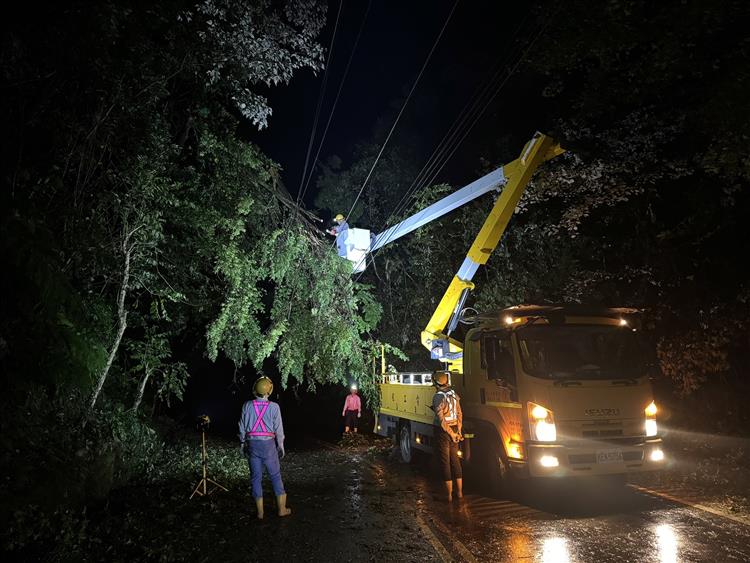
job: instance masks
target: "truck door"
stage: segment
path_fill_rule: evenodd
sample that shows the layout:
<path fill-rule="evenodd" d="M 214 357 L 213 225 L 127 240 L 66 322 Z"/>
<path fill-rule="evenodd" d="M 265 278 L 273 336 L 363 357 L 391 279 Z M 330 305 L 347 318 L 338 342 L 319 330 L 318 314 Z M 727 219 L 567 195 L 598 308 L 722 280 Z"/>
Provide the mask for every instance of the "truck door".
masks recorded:
<path fill-rule="evenodd" d="M 522 439 L 522 405 L 519 401 L 515 364 L 510 334 L 505 331 L 487 332 L 483 337 L 481 343 L 481 356 L 482 366 L 486 374 L 486 383 L 480 391 L 480 401 L 487 406 L 495 407 L 500 412 L 500 425 L 498 429 L 505 448 L 506 454 L 511 458 L 518 458 Z"/>

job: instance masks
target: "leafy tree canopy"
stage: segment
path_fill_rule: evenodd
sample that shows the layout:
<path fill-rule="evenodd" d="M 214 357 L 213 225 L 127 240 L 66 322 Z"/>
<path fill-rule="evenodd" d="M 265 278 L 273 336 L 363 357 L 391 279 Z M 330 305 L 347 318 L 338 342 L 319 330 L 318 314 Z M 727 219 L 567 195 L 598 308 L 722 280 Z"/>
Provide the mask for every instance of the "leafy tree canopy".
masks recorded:
<path fill-rule="evenodd" d="M 144 397 L 163 402 L 182 395 L 189 373 L 175 350 L 201 346 L 212 359 L 225 354 L 239 367 L 249 363 L 259 371 L 268 359 L 277 364 L 284 385 L 290 380 L 312 385 L 358 377 L 372 399 L 369 333 L 377 323 L 381 311 L 366 287 L 353 285 L 344 266 L 297 213 L 281 182 L 279 168 L 236 132 L 245 119 L 260 129 L 271 124 L 267 89 L 288 83 L 296 72 L 322 69 L 323 47 L 316 41 L 325 23 L 326 6 L 316 0 L 202 0 L 197 3 L 169 0 L 155 9 L 141 2 L 57 4 L 44 14 L 21 11 L 2 50 L 2 118 L 3 208 L 5 259 L 19 267 L 3 277 L 3 292 L 19 296 L 15 303 L 4 303 L 2 333 L 7 383 L 39 380 L 53 387 L 71 382 L 92 394 L 92 405 L 100 394 L 138 407 Z"/>

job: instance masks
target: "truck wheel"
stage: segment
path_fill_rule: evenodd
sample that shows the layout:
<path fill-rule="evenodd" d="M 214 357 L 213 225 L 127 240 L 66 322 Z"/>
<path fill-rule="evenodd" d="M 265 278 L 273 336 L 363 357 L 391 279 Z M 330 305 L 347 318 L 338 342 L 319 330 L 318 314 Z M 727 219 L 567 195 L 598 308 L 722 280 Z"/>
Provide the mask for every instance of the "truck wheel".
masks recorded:
<path fill-rule="evenodd" d="M 476 473 L 481 477 L 480 486 L 489 497 L 501 497 L 508 490 L 507 481 L 509 477 L 506 464 L 501 453 L 500 448 L 499 439 L 494 440 L 486 435 L 481 437 L 472 454 L 474 460 L 478 465 Z"/>
<path fill-rule="evenodd" d="M 412 452 L 410 424 L 407 422 L 402 425 L 399 434 L 399 449 L 401 460 L 405 463 L 411 463 L 413 454 Z"/>

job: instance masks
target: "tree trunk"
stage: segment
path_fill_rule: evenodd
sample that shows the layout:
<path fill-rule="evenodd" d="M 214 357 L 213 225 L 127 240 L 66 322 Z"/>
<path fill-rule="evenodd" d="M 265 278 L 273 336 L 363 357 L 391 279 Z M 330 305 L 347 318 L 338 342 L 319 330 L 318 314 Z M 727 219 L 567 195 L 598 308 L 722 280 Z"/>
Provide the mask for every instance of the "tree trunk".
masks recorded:
<path fill-rule="evenodd" d="M 125 299 L 128 291 L 129 283 L 131 256 L 133 249 L 129 242 L 132 235 L 135 231 L 132 231 L 125 236 L 123 243 L 124 259 L 124 266 L 121 286 L 118 295 L 117 307 L 118 319 L 118 329 L 115 337 L 109 352 L 107 362 L 99 375 L 96 387 L 91 398 L 89 409 L 93 409 L 102 389 L 115 358 L 119 349 L 120 344 L 127 325 L 127 311 L 125 308 Z"/>
<path fill-rule="evenodd" d="M 141 403 L 143 398 L 146 385 L 150 377 L 151 373 L 151 369 L 147 369 L 144 371 L 144 375 L 140 383 L 135 401 L 132 410 L 137 413 L 139 407 Z"/>

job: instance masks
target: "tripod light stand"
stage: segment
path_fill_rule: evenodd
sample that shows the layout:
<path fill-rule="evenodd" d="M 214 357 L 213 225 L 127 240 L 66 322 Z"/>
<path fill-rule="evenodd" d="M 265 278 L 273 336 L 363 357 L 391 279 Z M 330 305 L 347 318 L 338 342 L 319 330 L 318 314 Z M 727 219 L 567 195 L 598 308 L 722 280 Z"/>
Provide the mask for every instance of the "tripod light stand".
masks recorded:
<path fill-rule="evenodd" d="M 202 436 L 202 451 L 201 455 L 202 465 L 202 478 L 198 483 L 190 497 L 191 500 L 196 494 L 202 496 L 208 495 L 219 489 L 226 491 L 229 490 L 211 479 L 207 475 L 207 462 L 208 458 L 206 446 L 206 431 L 209 421 L 207 415 L 202 415 L 204 416 L 199 418 L 199 427 L 201 428 Z M 213 485 L 214 488 L 208 489 L 209 484 Z"/>

